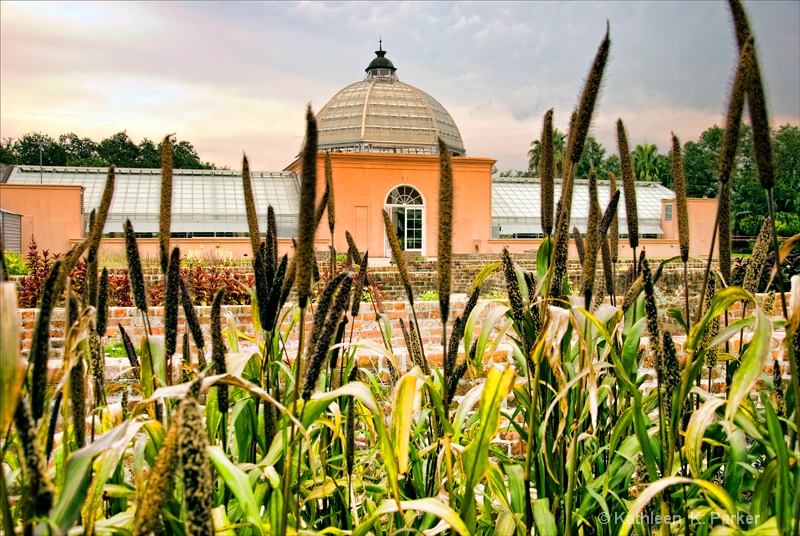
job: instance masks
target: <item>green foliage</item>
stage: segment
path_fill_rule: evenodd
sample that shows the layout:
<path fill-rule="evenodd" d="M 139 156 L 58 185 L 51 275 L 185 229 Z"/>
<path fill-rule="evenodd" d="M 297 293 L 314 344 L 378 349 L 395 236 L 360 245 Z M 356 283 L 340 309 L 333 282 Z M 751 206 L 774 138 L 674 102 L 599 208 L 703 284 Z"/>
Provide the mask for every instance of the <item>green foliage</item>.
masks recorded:
<path fill-rule="evenodd" d="M 120 341 L 116 341 L 112 343 L 104 345 L 103 350 L 106 358 L 122 358 L 127 357 L 127 353 L 123 343 Z M 141 349 L 136 346 L 135 351 L 137 355 L 141 355 Z"/>
<path fill-rule="evenodd" d="M 429 290 L 422 293 L 419 298 L 420 301 L 437 301 L 439 300 L 439 296 L 437 292 L 433 290 Z"/>
<path fill-rule="evenodd" d="M 159 168 L 161 164 L 161 141 L 157 144 L 145 137 L 138 145 L 127 135 L 126 131 L 120 131 L 97 143 L 89 138 L 81 138 L 73 132 L 62 134 L 56 140 L 45 134 L 37 133 L 27 133 L 17 139 L 5 138 L 0 146 L 0 162 L 8 164 L 39 165 L 41 148 L 41 163 L 46 166 L 106 167 L 113 163 L 118 167 L 127 168 Z M 191 143 L 185 140 L 173 141 L 173 168 L 178 169 L 216 169 L 215 164 L 202 161 Z"/>
<path fill-rule="evenodd" d="M 10 250 L 3 251 L 5 265 L 8 275 L 29 275 L 30 270 L 22 258 L 20 254 Z"/>

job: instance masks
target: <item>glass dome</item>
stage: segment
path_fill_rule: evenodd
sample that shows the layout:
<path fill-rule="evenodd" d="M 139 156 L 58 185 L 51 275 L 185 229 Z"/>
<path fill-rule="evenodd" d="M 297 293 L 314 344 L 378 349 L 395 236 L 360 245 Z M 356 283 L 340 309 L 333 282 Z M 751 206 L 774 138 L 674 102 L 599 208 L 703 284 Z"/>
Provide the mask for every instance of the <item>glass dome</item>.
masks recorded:
<path fill-rule="evenodd" d="M 365 78 L 342 89 L 317 114 L 319 151 L 418 154 L 434 155 L 438 153 L 438 137 L 442 138 L 454 155 L 465 155 L 465 149 L 459 131 L 451 116 L 439 102 L 428 94 L 412 86 L 399 81 L 394 65 L 385 56 L 386 52 L 381 48 L 365 70 Z"/>

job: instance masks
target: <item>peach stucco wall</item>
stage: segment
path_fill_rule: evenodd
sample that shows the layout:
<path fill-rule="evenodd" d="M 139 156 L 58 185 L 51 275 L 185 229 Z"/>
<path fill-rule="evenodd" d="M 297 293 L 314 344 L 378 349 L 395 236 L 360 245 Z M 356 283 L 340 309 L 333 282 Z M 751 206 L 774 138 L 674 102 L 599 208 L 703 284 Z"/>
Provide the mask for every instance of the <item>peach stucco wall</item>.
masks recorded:
<path fill-rule="evenodd" d="M 717 209 L 717 200 L 704 198 L 688 198 L 687 205 L 689 236 L 689 256 L 694 258 L 699 257 L 708 257 Z M 663 239 L 678 241 L 679 235 L 676 200 L 662 200 L 662 216 L 661 227 L 664 232 Z M 671 221 L 666 221 L 664 207 L 667 203 L 673 205 L 673 217 Z M 675 247 L 676 255 L 680 254 L 679 247 Z M 717 250 L 715 243 L 715 255 Z"/>
<path fill-rule="evenodd" d="M 70 248 L 70 238 L 79 238 L 83 236 L 83 219 L 81 199 L 82 187 L 73 185 L 32 185 L 0 184 L 0 208 L 22 214 L 22 247 L 25 252 L 32 236 L 35 238 L 39 251 L 48 250 L 52 253 L 64 253 Z"/>
<path fill-rule="evenodd" d="M 359 249 L 369 250 L 372 257 L 386 256 L 384 225 L 381 211 L 391 190 L 400 185 L 412 185 L 421 192 L 425 201 L 425 238 L 423 256 L 435 257 L 438 237 L 438 216 L 439 160 L 437 156 L 331 153 L 331 165 L 333 177 L 336 217 L 334 241 L 337 251 L 347 250 L 345 231 L 350 231 Z M 454 206 L 453 251 L 465 253 L 480 250 L 481 240 L 491 236 L 491 170 L 496 160 L 487 158 L 453 157 Z M 321 197 L 325 188 L 324 154 L 320 153 L 318 159 L 318 174 L 317 197 Z M 317 233 L 317 239 L 330 239 L 326 216 L 324 216 Z M 298 159 L 286 169 L 300 174 L 301 164 Z"/>

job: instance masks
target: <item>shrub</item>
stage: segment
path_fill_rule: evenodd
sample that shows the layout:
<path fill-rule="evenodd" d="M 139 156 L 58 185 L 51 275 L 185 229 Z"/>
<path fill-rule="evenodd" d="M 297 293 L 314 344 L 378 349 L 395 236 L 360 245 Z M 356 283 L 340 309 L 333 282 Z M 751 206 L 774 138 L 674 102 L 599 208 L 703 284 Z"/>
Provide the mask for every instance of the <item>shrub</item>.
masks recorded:
<path fill-rule="evenodd" d="M 439 296 L 437 292 L 433 290 L 429 290 L 424 292 L 420 295 L 420 301 L 437 301 L 439 300 Z"/>
<path fill-rule="evenodd" d="M 28 267 L 25 263 L 20 254 L 6 249 L 3 253 L 7 274 L 16 276 L 23 275 L 28 275 L 30 271 Z"/>

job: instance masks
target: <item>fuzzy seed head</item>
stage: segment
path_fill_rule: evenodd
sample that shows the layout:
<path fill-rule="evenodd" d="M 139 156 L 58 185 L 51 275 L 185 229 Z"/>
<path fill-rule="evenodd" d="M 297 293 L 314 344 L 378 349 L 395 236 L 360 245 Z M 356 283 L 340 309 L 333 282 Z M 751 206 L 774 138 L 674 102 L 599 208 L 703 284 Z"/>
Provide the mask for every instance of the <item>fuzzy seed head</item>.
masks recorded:
<path fill-rule="evenodd" d="M 88 332 L 88 340 L 89 356 L 91 360 L 90 364 L 95 387 L 95 392 L 100 394 L 103 398 L 105 375 L 105 355 L 101 348 L 99 337 L 95 331 Z"/>
<path fill-rule="evenodd" d="M 345 235 L 348 246 L 349 253 L 352 257 L 354 264 L 361 265 L 362 261 L 361 257 L 355 242 L 352 236 L 349 231 L 345 231 Z"/>
<path fill-rule="evenodd" d="M 768 217 L 763 222 L 753 248 L 751 257 L 747 265 L 742 286 L 748 293 L 755 294 L 758 290 L 758 284 L 761 278 L 761 275 L 766 264 L 767 256 L 769 252 L 771 235 L 771 221 Z"/>
<path fill-rule="evenodd" d="M 359 312 L 361 302 L 364 289 L 367 284 L 368 256 L 368 252 L 365 252 L 364 258 L 359 261 L 359 271 L 356 277 L 355 285 L 353 293 L 351 311 L 351 317 L 356 318 Z"/>
<path fill-rule="evenodd" d="M 55 490 L 47 475 L 47 461 L 44 456 L 37 434 L 35 425 L 27 399 L 23 397 L 19 402 L 15 411 L 14 420 L 19 442 L 22 448 L 20 459 L 26 483 L 25 491 L 23 495 L 23 519 L 29 519 L 34 515 L 46 515 L 52 506 Z"/>
<path fill-rule="evenodd" d="M 437 261 L 438 267 L 438 289 L 441 319 L 444 325 L 447 321 L 449 316 L 452 267 L 452 244 L 453 222 L 454 192 L 452 167 L 450 151 L 444 141 L 440 137 L 438 141 L 439 147 L 440 177 L 439 190 L 439 215 Z"/>
<path fill-rule="evenodd" d="M 608 241 L 605 237 L 601 237 L 601 242 L 600 240 L 602 258 L 604 279 L 605 283 L 604 290 L 606 295 L 615 296 L 615 284 L 613 275 L 612 258 Z"/>
<path fill-rule="evenodd" d="M 180 268 L 180 253 L 179 248 L 175 247 L 172 251 L 169 263 L 166 280 L 164 300 L 165 352 L 168 357 L 175 353 L 177 344 L 178 314 L 180 303 L 180 283 L 181 279 Z"/>
<path fill-rule="evenodd" d="M 749 63 L 749 70 L 746 90 L 753 135 L 753 142 L 761 187 L 767 190 L 772 188 L 775 183 L 775 174 L 769 124 L 762 79 L 752 38 L 752 34 L 746 13 L 740 0 L 729 0 L 735 28 L 737 44 L 743 56 L 749 40 L 753 49 Z"/>
<path fill-rule="evenodd" d="M 413 306 L 413 295 L 412 288 L 401 246 L 388 212 L 384 209 L 383 211 L 384 225 L 390 247 L 392 251 L 392 256 L 397 268 L 402 282 L 405 288 L 411 305 Z"/>
<path fill-rule="evenodd" d="M 333 235 L 335 224 L 335 214 L 334 195 L 333 184 L 332 167 L 330 157 L 330 153 L 326 151 L 324 164 L 325 168 L 326 184 L 326 189 L 328 193 L 327 200 L 327 206 L 328 222 L 330 233 Z"/>
<path fill-rule="evenodd" d="M 718 315 L 709 321 L 698 345 L 698 350 L 706 349 L 705 359 L 704 361 L 706 365 L 713 368 L 716 364 L 719 350 L 717 347 L 709 347 L 709 343 L 715 338 L 718 333 L 720 324 Z M 703 302 L 703 313 L 707 312 L 709 308 L 715 292 L 716 283 L 716 279 L 712 277 L 709 280 L 706 287 L 706 293 Z"/>
<path fill-rule="evenodd" d="M 617 132 L 618 146 L 620 157 L 620 161 L 623 178 L 623 189 L 625 198 L 626 212 L 628 228 L 629 243 L 632 249 L 638 247 L 638 218 L 636 196 L 634 171 L 627 136 L 623 122 L 620 118 L 617 123 Z"/>
<path fill-rule="evenodd" d="M 586 299 L 586 305 L 587 311 L 590 306 L 596 272 L 596 262 L 599 249 L 600 235 L 601 211 L 598 198 L 596 174 L 592 167 L 589 178 L 589 198 L 590 208 L 585 255 L 582 267 L 582 276 L 581 291 Z"/>
<path fill-rule="evenodd" d="M 579 261 L 583 266 L 585 255 L 585 249 L 582 236 L 580 232 L 576 226 L 573 226 L 572 230 L 573 240 L 574 240 L 579 259 Z"/>
<path fill-rule="evenodd" d="M 43 416 L 47 383 L 47 363 L 49 351 L 50 331 L 50 319 L 57 295 L 53 291 L 60 274 L 62 264 L 59 259 L 54 264 L 44 284 L 36 327 L 33 335 L 29 357 L 29 361 L 33 363 L 32 368 L 31 411 L 35 420 L 39 420 Z"/>
<path fill-rule="evenodd" d="M 507 248 L 503 248 L 502 259 L 506 284 L 509 296 L 509 306 L 515 321 L 520 322 L 524 321 L 524 302 L 513 262 Z"/>
<path fill-rule="evenodd" d="M 679 362 L 677 358 L 677 351 L 672 336 L 668 331 L 663 334 L 663 349 L 664 355 L 662 376 L 668 393 L 670 393 L 680 386 L 681 378 L 681 371 Z"/>
<path fill-rule="evenodd" d="M 254 256 L 258 253 L 260 240 L 260 235 L 258 223 L 256 207 L 253 194 L 251 176 L 249 166 L 249 162 L 247 156 L 243 154 L 242 170 L 243 192 L 247 220 L 252 250 Z"/>
<path fill-rule="evenodd" d="M 198 320 L 192 299 L 185 282 L 180 278 L 180 296 L 185 319 L 194 340 L 199 355 L 202 355 L 204 344 L 203 334 Z"/>
<path fill-rule="evenodd" d="M 762 306 L 763 312 L 768 316 L 774 315 L 775 311 L 775 301 L 776 295 L 774 290 L 770 290 L 767 294 L 764 299 Z"/>
<path fill-rule="evenodd" d="M 118 323 L 118 327 L 122 339 L 123 345 L 134 375 L 137 380 L 139 380 L 139 368 L 140 364 L 132 342 L 129 336 L 122 325 Z"/>
<path fill-rule="evenodd" d="M 558 220 L 558 228 L 555 235 L 555 243 L 553 257 L 553 262 L 552 275 L 549 284 L 549 297 L 554 300 L 562 298 L 563 288 L 563 280 L 567 272 L 568 245 L 569 225 L 569 214 L 567 210 Z M 564 212 L 563 204 L 559 202 L 562 208 L 561 211 Z"/>
<path fill-rule="evenodd" d="M 554 152 L 553 129 L 553 109 L 549 109 L 545 114 L 541 136 L 541 154 L 538 166 L 541 183 L 541 211 L 542 229 L 545 236 L 550 236 L 553 229 L 554 182 Z"/>
<path fill-rule="evenodd" d="M 316 230 L 315 211 L 317 163 L 317 128 L 316 119 L 309 104 L 306 115 L 306 141 L 303 149 L 302 160 L 302 173 L 300 189 L 298 233 L 296 256 L 296 274 L 298 298 L 298 303 L 302 310 L 306 307 L 311 293 L 311 280 L 315 261 L 314 250 L 314 235 Z"/>
<path fill-rule="evenodd" d="M 75 441 L 77 448 L 83 448 L 86 443 L 86 401 L 85 366 L 83 360 L 79 358 L 77 362 L 70 370 L 70 381 L 69 385 L 70 405 L 75 436 Z"/>
<path fill-rule="evenodd" d="M 225 295 L 225 289 L 220 289 L 216 294 L 212 304 L 211 313 L 212 363 L 216 374 L 226 374 L 227 370 L 225 358 L 226 350 L 221 330 L 221 308 Z M 220 413 L 226 418 L 228 410 L 228 385 L 220 385 L 215 388 L 217 388 L 217 399 Z"/>
<path fill-rule="evenodd" d="M 661 338 L 658 323 L 658 311 L 656 303 L 655 291 L 650 270 L 649 263 L 644 256 L 641 262 L 641 270 L 644 283 L 645 306 L 644 308 L 647 321 L 647 326 L 650 337 L 650 348 L 653 355 L 657 371 L 663 371 L 663 348 L 661 344 Z M 663 382 L 663 377 L 658 380 Z"/>
<path fill-rule="evenodd" d="M 209 458 L 207 453 L 208 441 L 201 410 L 195 397 L 189 396 L 178 405 L 177 418 L 179 429 L 178 447 L 177 451 L 182 466 L 184 490 L 184 502 L 186 514 L 185 527 L 187 536 L 205 536 L 214 533 L 211 511 L 213 506 L 213 483 Z"/>
<path fill-rule="evenodd" d="M 115 184 L 115 166 L 111 165 L 108 170 L 106 182 L 100 204 L 95 216 L 94 221 L 90 223 L 90 236 L 88 242 L 88 252 L 87 256 L 91 260 L 96 257 L 103 231 L 107 218 L 113 196 Z"/>
<path fill-rule="evenodd" d="M 99 281 L 96 314 L 96 330 L 99 336 L 101 337 L 105 336 L 107 326 L 108 304 L 108 269 L 104 267 Z"/>
<path fill-rule="evenodd" d="M 173 155 L 172 150 L 171 135 L 166 135 L 162 141 L 161 168 L 161 186 L 160 207 L 159 230 L 160 255 L 162 271 L 166 276 L 168 268 L 169 246 L 171 219 L 171 209 L 173 190 Z"/>
<path fill-rule="evenodd" d="M 720 184 L 729 183 L 733 172 L 741 127 L 741 119 L 744 106 L 746 89 L 748 85 L 748 78 L 751 73 L 753 54 L 752 39 L 741 51 L 738 65 L 728 107 L 725 132 L 719 160 L 719 168 L 718 173 Z"/>
<path fill-rule="evenodd" d="M 126 243 L 126 251 L 129 273 L 130 284 L 136 307 L 145 314 L 147 311 L 147 300 L 143 273 L 137 244 L 133 227 L 130 220 L 126 220 L 124 228 Z"/>
<path fill-rule="evenodd" d="M 677 136 L 673 132 L 672 137 L 672 147 L 671 156 L 673 183 L 673 188 L 676 194 L 677 215 L 679 234 L 679 245 L 683 263 L 687 262 L 689 257 L 689 233 L 688 214 L 686 182 L 680 142 Z"/>
<path fill-rule="evenodd" d="M 167 499 L 176 466 L 180 427 L 177 419 L 174 419 L 166 435 L 147 485 L 147 490 L 141 494 L 141 502 L 136 511 L 134 518 L 134 536 L 146 536 L 152 533 L 157 534 L 163 532 L 163 523 L 161 519 L 161 510 Z"/>
<path fill-rule="evenodd" d="M 330 281 L 323 290 L 319 297 L 311 332 L 310 338 L 309 349 L 314 349 L 318 342 L 324 326 L 328 317 L 336 292 L 348 273 L 346 272 L 341 272 Z"/>
<path fill-rule="evenodd" d="M 614 209 L 609 229 L 609 245 L 612 263 L 616 263 L 618 258 L 618 244 L 619 234 L 618 211 Z M 618 200 L 619 199 L 616 181 L 616 177 L 614 173 L 609 173 L 610 193 L 612 199 L 616 195 Z"/>
<path fill-rule="evenodd" d="M 720 189 L 718 203 L 718 236 L 719 268 L 724 280 L 724 284 L 728 284 L 731 280 L 732 252 L 731 198 L 732 194 L 730 181 L 724 183 L 720 183 Z"/>
<path fill-rule="evenodd" d="M 315 346 L 310 351 L 311 359 L 307 369 L 305 382 L 302 393 L 303 400 L 309 400 L 315 387 L 334 335 L 337 331 L 343 316 L 349 303 L 353 280 L 352 273 L 345 271 L 340 274 L 344 276 L 335 299 L 324 323 Z"/>
<path fill-rule="evenodd" d="M 604 70 L 608 57 L 610 46 L 609 30 L 607 26 L 607 32 L 597 51 L 583 90 L 574 126 L 570 128 L 570 143 L 567 149 L 568 158 L 576 165 L 580 160 L 584 145 L 591 125 L 591 121 L 595 105 L 600 89 Z"/>
<path fill-rule="evenodd" d="M 627 290 L 623 299 L 622 310 L 627 311 L 631 306 L 635 304 L 639 294 L 640 294 L 644 287 L 644 281 L 642 276 L 639 276 L 631 285 L 628 290 Z"/>

